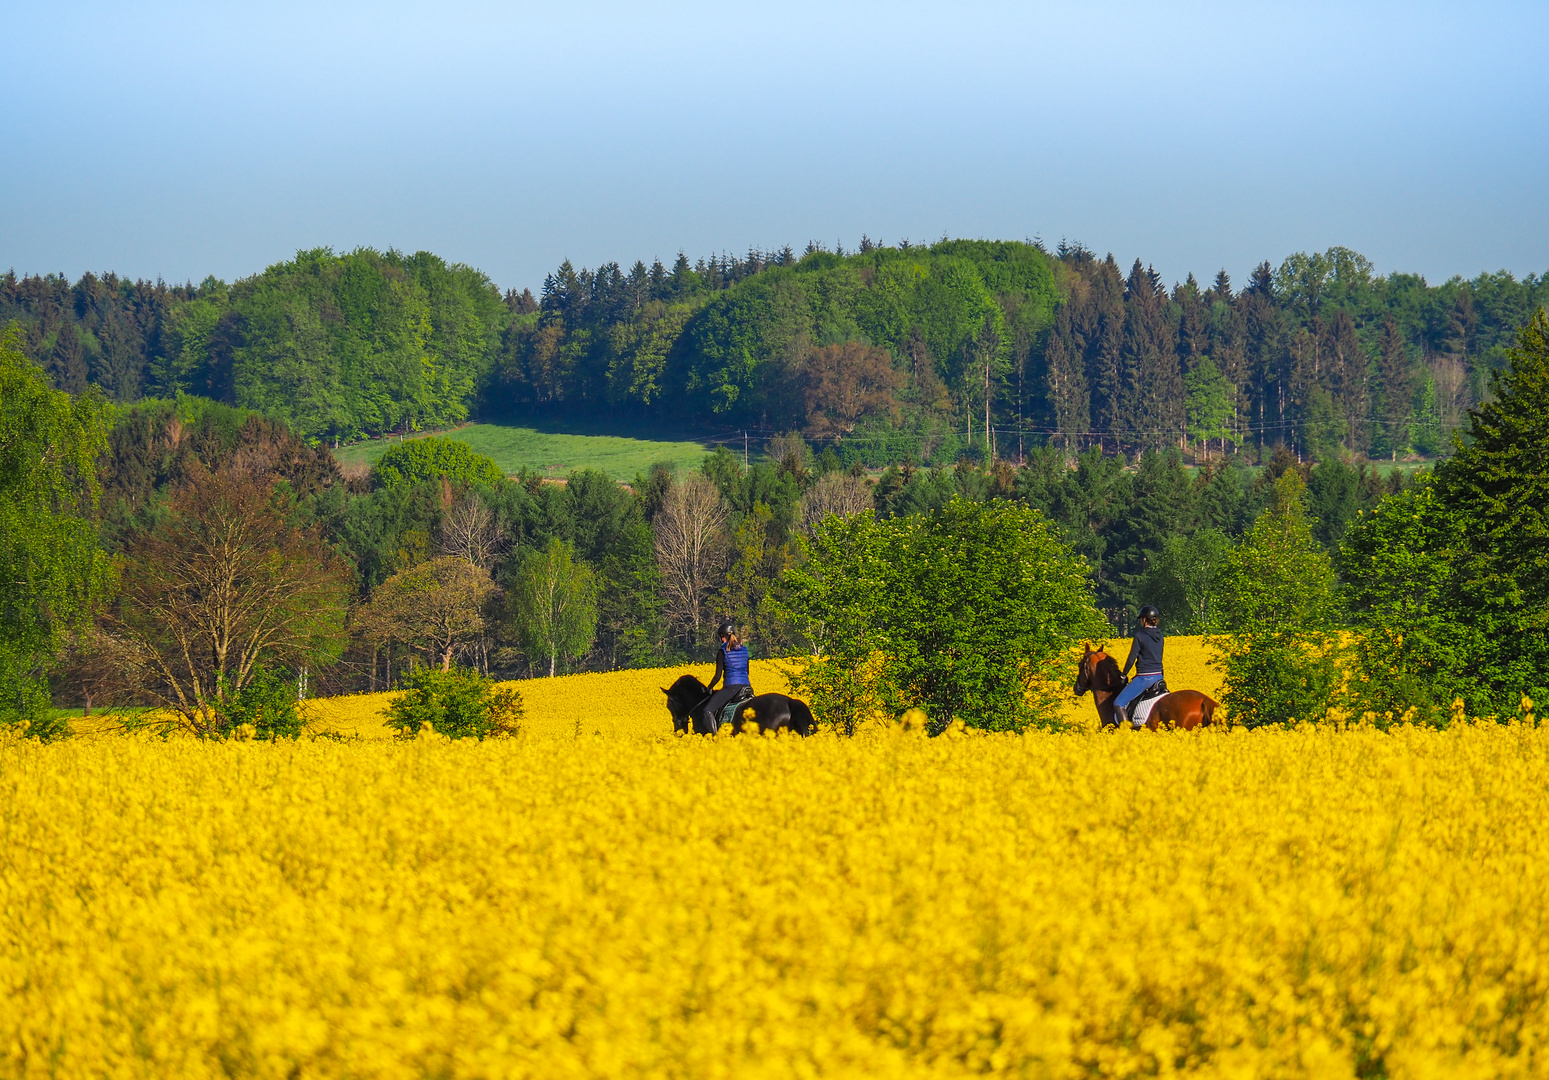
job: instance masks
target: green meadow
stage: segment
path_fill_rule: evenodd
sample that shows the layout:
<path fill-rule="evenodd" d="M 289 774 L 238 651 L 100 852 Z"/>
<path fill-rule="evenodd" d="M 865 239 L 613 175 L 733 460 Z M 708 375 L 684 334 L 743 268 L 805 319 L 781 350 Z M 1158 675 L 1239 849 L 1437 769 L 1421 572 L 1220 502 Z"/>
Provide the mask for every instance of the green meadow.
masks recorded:
<path fill-rule="evenodd" d="M 548 431 L 525 426 L 484 423 L 470 423 L 450 430 L 409 435 L 409 439 L 435 434 L 467 444 L 471 449 L 492 459 L 503 472 L 511 476 L 524 470 L 550 478 L 561 478 L 578 469 L 596 469 L 619 481 L 630 481 L 659 461 L 679 469 L 697 466 L 710 448 L 707 444 L 691 440 Z M 336 449 L 335 457 L 345 469 L 371 465 L 398 437 L 367 440 Z"/>

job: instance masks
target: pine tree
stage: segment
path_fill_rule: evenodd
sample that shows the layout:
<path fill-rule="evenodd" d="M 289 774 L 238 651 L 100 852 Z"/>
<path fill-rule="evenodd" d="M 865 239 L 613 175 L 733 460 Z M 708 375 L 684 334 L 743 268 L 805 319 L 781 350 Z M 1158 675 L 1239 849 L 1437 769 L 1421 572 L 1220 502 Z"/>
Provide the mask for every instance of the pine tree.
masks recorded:
<path fill-rule="evenodd" d="M 1409 427 L 1411 422 L 1415 392 L 1413 367 L 1403 335 L 1395 319 L 1390 315 L 1384 321 L 1378 370 L 1378 382 L 1381 399 L 1379 417 L 1379 447 L 1388 449 L 1394 461 L 1401 450 L 1409 450 Z"/>
<path fill-rule="evenodd" d="M 1368 370 L 1370 359 L 1360 341 L 1352 318 L 1345 310 L 1339 309 L 1325 330 L 1323 349 L 1328 367 L 1325 380 L 1344 419 L 1346 445 L 1352 454 L 1363 455 L 1370 449 L 1370 383 Z"/>
<path fill-rule="evenodd" d="M 1058 434 L 1067 453 L 1078 447 L 1080 438 L 1091 426 L 1090 399 L 1084 367 L 1072 325 L 1071 304 L 1061 307 L 1045 353 L 1046 396 L 1049 403 L 1051 425 Z"/>
<path fill-rule="evenodd" d="M 1183 389 L 1176 351 L 1176 340 L 1166 309 L 1166 295 L 1153 268 L 1143 268 L 1137 258 L 1125 287 L 1126 318 L 1122 367 L 1128 433 L 1137 444 L 1148 447 L 1180 444 L 1184 436 Z"/>

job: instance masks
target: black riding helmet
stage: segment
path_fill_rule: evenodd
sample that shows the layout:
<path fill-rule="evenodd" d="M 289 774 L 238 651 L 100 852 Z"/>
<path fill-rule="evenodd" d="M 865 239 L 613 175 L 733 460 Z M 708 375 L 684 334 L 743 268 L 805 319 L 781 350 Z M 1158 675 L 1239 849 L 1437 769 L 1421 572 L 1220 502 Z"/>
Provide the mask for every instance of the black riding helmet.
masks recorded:
<path fill-rule="evenodd" d="M 1154 606 L 1147 604 L 1140 609 L 1139 613 L 1139 617 L 1143 622 L 1149 620 L 1159 620 L 1160 616 L 1159 610 Z"/>
<path fill-rule="evenodd" d="M 723 640 L 728 638 L 736 631 L 733 623 L 729 621 L 724 621 L 717 627 L 717 640 Z"/>

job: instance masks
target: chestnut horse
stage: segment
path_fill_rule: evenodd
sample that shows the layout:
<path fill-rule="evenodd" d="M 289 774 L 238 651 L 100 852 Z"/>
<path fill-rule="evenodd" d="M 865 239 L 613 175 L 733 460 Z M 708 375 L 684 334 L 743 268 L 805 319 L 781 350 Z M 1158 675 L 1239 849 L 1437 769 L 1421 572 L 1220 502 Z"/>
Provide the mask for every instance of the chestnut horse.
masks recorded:
<path fill-rule="evenodd" d="M 1094 650 L 1087 643 L 1079 666 L 1074 688 L 1076 696 L 1092 691 L 1100 721 L 1104 727 L 1119 726 L 1115 711 L 1115 699 L 1127 683 L 1116 661 L 1102 650 Z M 1218 703 L 1198 691 L 1186 690 L 1167 693 L 1155 702 L 1145 723 L 1146 728 L 1153 731 L 1162 728 L 1190 730 L 1213 723 Z"/>

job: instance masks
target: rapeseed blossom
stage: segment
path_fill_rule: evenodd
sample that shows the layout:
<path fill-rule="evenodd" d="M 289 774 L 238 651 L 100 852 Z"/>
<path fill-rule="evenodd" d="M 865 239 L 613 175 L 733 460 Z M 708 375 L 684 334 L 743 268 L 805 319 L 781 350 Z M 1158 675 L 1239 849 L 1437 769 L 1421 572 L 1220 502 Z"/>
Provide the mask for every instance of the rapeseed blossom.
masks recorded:
<path fill-rule="evenodd" d="M 918 725 L 876 725 L 855 737 L 713 739 L 673 736 L 659 688 L 677 672 L 631 672 L 522 683 L 528 714 L 520 736 L 483 742 L 376 738 L 382 702 L 365 695 L 317 703 L 314 724 L 345 736 L 276 744 L 94 735 L 51 745 L 0 741 L 0 1075 L 80 1077 L 555 1077 L 1316 1076 L 1537 1076 L 1549 1071 L 1549 951 L 1544 928 L 1549 870 L 1549 735 L 1528 724 L 1175 733 L 920 734 Z M 753 673 L 760 690 L 776 685 L 767 667 Z"/>

